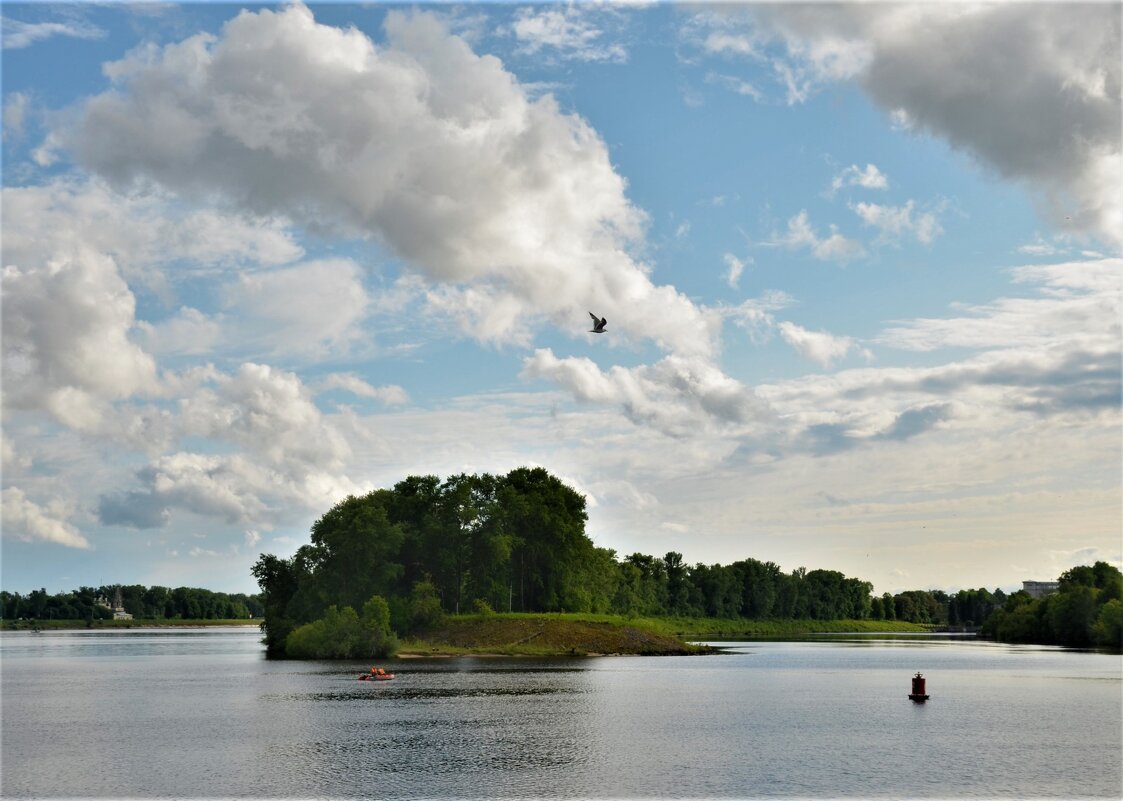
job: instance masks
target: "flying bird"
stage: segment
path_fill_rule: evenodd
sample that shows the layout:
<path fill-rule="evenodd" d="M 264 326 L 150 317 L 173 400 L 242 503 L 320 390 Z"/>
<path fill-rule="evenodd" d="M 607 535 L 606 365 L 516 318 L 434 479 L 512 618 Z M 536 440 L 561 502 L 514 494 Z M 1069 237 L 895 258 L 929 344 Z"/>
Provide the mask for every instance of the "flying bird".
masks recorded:
<path fill-rule="evenodd" d="M 593 327 L 589 332 L 599 334 L 604 332 L 607 322 L 606 318 L 598 318 L 594 313 L 590 312 L 593 322 Z"/>

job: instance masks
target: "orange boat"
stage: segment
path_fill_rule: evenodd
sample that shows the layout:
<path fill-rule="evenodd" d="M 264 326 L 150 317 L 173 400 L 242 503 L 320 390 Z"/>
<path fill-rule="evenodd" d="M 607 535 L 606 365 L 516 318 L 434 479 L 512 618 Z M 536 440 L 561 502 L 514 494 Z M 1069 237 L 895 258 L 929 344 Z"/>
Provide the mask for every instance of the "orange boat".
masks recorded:
<path fill-rule="evenodd" d="M 372 667 L 369 673 L 363 673 L 358 677 L 360 681 L 386 681 L 394 678 L 394 674 L 386 671 L 380 668 L 376 668 Z"/>

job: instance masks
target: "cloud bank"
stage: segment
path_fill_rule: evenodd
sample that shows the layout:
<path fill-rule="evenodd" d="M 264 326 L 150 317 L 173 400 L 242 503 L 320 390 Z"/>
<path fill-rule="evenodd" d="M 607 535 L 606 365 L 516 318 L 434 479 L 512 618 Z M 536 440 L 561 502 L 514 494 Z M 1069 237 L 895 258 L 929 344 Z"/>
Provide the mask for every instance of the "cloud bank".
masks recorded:
<path fill-rule="evenodd" d="M 1021 181 L 1037 191 L 1054 223 L 1068 232 L 1093 234 L 1116 247 L 1123 247 L 1123 142 L 1121 138 L 1121 16 L 1113 3 L 968 3 L 846 4 L 822 6 L 789 5 L 753 6 L 751 12 L 761 29 L 755 31 L 754 49 L 772 36 L 783 42 L 788 55 L 776 63 L 802 91 L 801 101 L 822 82 L 852 78 L 882 107 L 911 129 L 941 138 L 1007 179 Z"/>
<path fill-rule="evenodd" d="M 215 36 L 201 34 L 162 48 L 149 48 L 105 67 L 114 88 L 87 101 L 76 125 L 58 136 L 80 162 L 119 187 L 149 181 L 186 196 L 222 195 L 228 203 L 259 216 L 283 215 L 303 225 L 369 237 L 383 243 L 432 281 L 481 294 L 461 325 L 471 334 L 497 343 L 540 316 L 565 325 L 595 305 L 614 320 L 614 336 L 653 341 L 664 350 L 706 356 L 714 353 L 719 322 L 670 286 L 656 286 L 629 250 L 640 242 L 646 219 L 625 197 L 626 183 L 612 167 L 604 142 L 580 116 L 563 112 L 550 94 L 533 99 L 495 57 L 477 55 L 432 14 L 388 12 L 383 46 L 358 31 L 317 24 L 309 7 L 294 4 L 280 11 L 242 12 Z"/>

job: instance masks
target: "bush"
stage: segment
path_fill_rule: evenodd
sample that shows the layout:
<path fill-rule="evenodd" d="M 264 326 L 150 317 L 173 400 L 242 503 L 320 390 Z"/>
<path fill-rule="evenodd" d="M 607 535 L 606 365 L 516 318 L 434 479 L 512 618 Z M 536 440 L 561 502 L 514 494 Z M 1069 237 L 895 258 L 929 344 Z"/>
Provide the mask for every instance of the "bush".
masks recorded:
<path fill-rule="evenodd" d="M 389 607 L 384 599 L 375 595 L 364 605 L 362 618 L 349 605 L 340 609 L 334 605 L 330 606 L 322 618 L 294 629 L 287 637 L 285 643 L 285 654 L 294 658 L 340 659 L 386 657 L 396 652 L 399 643 L 389 627 Z"/>
<path fill-rule="evenodd" d="M 487 616 L 495 614 L 494 610 L 490 604 L 485 599 L 477 598 L 473 604 L 474 612 L 480 615 Z"/>

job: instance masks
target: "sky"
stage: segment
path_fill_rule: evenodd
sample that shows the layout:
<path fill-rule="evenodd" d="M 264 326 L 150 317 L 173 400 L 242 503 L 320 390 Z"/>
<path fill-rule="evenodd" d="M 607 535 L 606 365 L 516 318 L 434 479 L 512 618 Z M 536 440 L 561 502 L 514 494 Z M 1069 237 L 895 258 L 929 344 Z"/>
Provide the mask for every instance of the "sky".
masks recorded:
<path fill-rule="evenodd" d="M 1123 148 L 1121 144 L 1121 8 L 1117 3 L 549 4 L 2 4 L 2 587 L 15 593 L 121 582 L 256 592 L 249 568 L 262 552 L 287 556 L 309 541 L 309 526 L 339 500 L 421 474 L 500 473 L 540 465 L 587 497 L 589 537 L 620 555 L 680 552 L 688 564 L 770 560 L 785 570 L 828 568 L 872 582 L 875 592 L 1020 586 L 1096 560 L 1123 564 L 1121 386 L 1123 287 Z M 607 319 L 605 334 L 592 334 L 590 312 Z"/>

